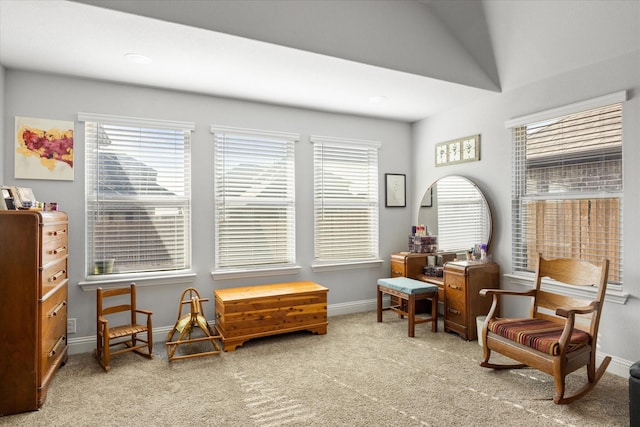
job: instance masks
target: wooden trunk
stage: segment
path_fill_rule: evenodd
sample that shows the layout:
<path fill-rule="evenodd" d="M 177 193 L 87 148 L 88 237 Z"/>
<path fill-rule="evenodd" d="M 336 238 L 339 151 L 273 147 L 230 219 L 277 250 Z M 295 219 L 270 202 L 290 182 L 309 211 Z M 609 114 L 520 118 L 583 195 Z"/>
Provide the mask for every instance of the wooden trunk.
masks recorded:
<path fill-rule="evenodd" d="M 216 318 L 215 325 L 222 338 L 223 346 L 225 351 L 233 351 L 248 339 L 303 330 L 308 330 L 317 334 L 327 334 L 327 295 L 328 289 L 313 282 L 291 282 L 265 285 L 214 290 Z"/>

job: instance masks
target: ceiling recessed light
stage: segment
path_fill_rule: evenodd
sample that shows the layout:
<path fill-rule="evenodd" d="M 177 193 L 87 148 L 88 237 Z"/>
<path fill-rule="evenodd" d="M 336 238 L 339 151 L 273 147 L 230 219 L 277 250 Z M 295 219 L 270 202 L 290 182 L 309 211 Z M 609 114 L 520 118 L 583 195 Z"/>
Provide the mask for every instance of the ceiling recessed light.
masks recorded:
<path fill-rule="evenodd" d="M 145 55 L 136 53 L 127 53 L 126 55 L 125 53 L 125 58 L 130 62 L 138 64 L 146 64 L 151 62 L 151 59 Z"/>
<path fill-rule="evenodd" d="M 369 98 L 369 102 L 376 104 L 378 104 L 383 103 L 387 101 L 387 97 L 383 96 L 373 96 Z"/>

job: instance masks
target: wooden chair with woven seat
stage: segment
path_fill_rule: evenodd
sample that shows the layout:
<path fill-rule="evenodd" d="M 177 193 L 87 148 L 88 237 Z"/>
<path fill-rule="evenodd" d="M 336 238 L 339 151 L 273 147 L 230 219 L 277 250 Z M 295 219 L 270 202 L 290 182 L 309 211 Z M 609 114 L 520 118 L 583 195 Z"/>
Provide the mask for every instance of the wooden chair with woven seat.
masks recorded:
<path fill-rule="evenodd" d="M 97 345 L 95 351 L 96 358 L 105 371 L 109 371 L 111 356 L 132 351 L 148 358 L 153 358 L 152 319 L 151 321 L 152 311 L 138 309 L 136 303 L 136 287 L 133 283 L 128 287 L 103 290 L 102 288 L 97 288 Z M 110 349 L 116 346 L 124 346 L 115 350 Z M 145 322 L 138 323 L 138 316 Z M 141 334 L 147 338 L 140 338 Z"/>
<path fill-rule="evenodd" d="M 591 391 L 601 378 L 611 360 L 609 356 L 604 358 L 598 368 L 596 364 L 596 351 L 599 325 L 607 284 L 609 261 L 605 259 L 597 266 L 585 261 L 563 258 L 546 260 L 539 255 L 534 289 L 525 292 L 497 289 L 482 289 L 480 295 L 493 296 L 492 305 L 485 321 L 482 333 L 483 357 L 480 366 L 496 369 L 508 369 L 530 367 L 537 369 L 554 377 L 555 388 L 554 403 L 559 404 L 571 403 Z M 500 297 L 505 295 L 531 298 L 529 317 L 521 318 L 497 318 Z M 541 289 L 542 278 L 548 278 L 574 287 L 595 288 L 595 298 L 590 300 L 558 294 Z M 571 396 L 565 397 L 566 375 L 586 366 L 586 383 Z M 521 363 L 515 364 L 497 364 L 489 362 L 492 350 Z"/>

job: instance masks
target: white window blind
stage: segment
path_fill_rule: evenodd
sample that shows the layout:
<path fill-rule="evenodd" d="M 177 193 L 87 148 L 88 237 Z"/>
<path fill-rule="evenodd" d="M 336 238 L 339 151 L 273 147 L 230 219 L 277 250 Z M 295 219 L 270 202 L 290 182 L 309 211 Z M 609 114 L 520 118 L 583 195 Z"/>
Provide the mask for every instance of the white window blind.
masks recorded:
<path fill-rule="evenodd" d="M 470 243 L 487 243 L 485 236 L 489 236 L 491 220 L 482 194 L 475 185 L 463 177 L 451 176 L 446 179 L 439 180 L 437 185 L 438 235 L 438 250 L 449 252 L 460 252 L 472 249 Z"/>
<path fill-rule="evenodd" d="M 311 141 L 314 145 L 314 200 L 315 260 L 320 261 L 340 261 L 378 259 L 378 218 L 379 214 L 378 189 L 378 157 L 379 143 L 355 141 L 321 137 L 312 137 Z"/>
<path fill-rule="evenodd" d="M 214 176 L 215 196 L 215 264 L 217 269 L 255 269 L 295 265 L 295 196 L 294 145 L 300 136 L 287 133 L 228 128 L 212 126 L 211 130 L 215 138 L 215 172 Z"/>
<path fill-rule="evenodd" d="M 190 206 L 191 198 L 190 175 L 190 138 L 194 125 L 190 123 L 79 113 L 79 121 L 85 121 L 87 268 L 88 276 L 111 272 L 104 269 L 95 269 L 96 262 L 114 260 L 112 273 L 118 274 L 190 269 Z"/>
<path fill-rule="evenodd" d="M 610 260 L 609 283 L 622 284 L 622 202 L 623 186 L 622 163 L 622 104 L 617 102 L 587 110 L 512 127 L 514 147 L 513 165 L 513 255 L 514 271 L 535 271 L 537 252 L 547 258 L 575 258 L 598 263 L 605 257 Z"/>

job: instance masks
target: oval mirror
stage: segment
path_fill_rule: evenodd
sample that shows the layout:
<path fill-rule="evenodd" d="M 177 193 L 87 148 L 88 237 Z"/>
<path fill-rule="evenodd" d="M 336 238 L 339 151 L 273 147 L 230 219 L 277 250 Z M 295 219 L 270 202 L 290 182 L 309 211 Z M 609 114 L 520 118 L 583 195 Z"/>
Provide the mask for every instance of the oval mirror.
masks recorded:
<path fill-rule="evenodd" d="M 462 253 L 472 248 L 477 244 L 487 244 L 488 249 L 491 240 L 492 228 L 491 212 L 485 197 L 476 184 L 464 177 L 452 175 L 441 178 L 431 185 L 427 190 L 420 204 L 418 216 L 418 224 L 425 224 L 429 233 L 438 237 L 438 251 L 443 252 L 453 252 Z"/>

